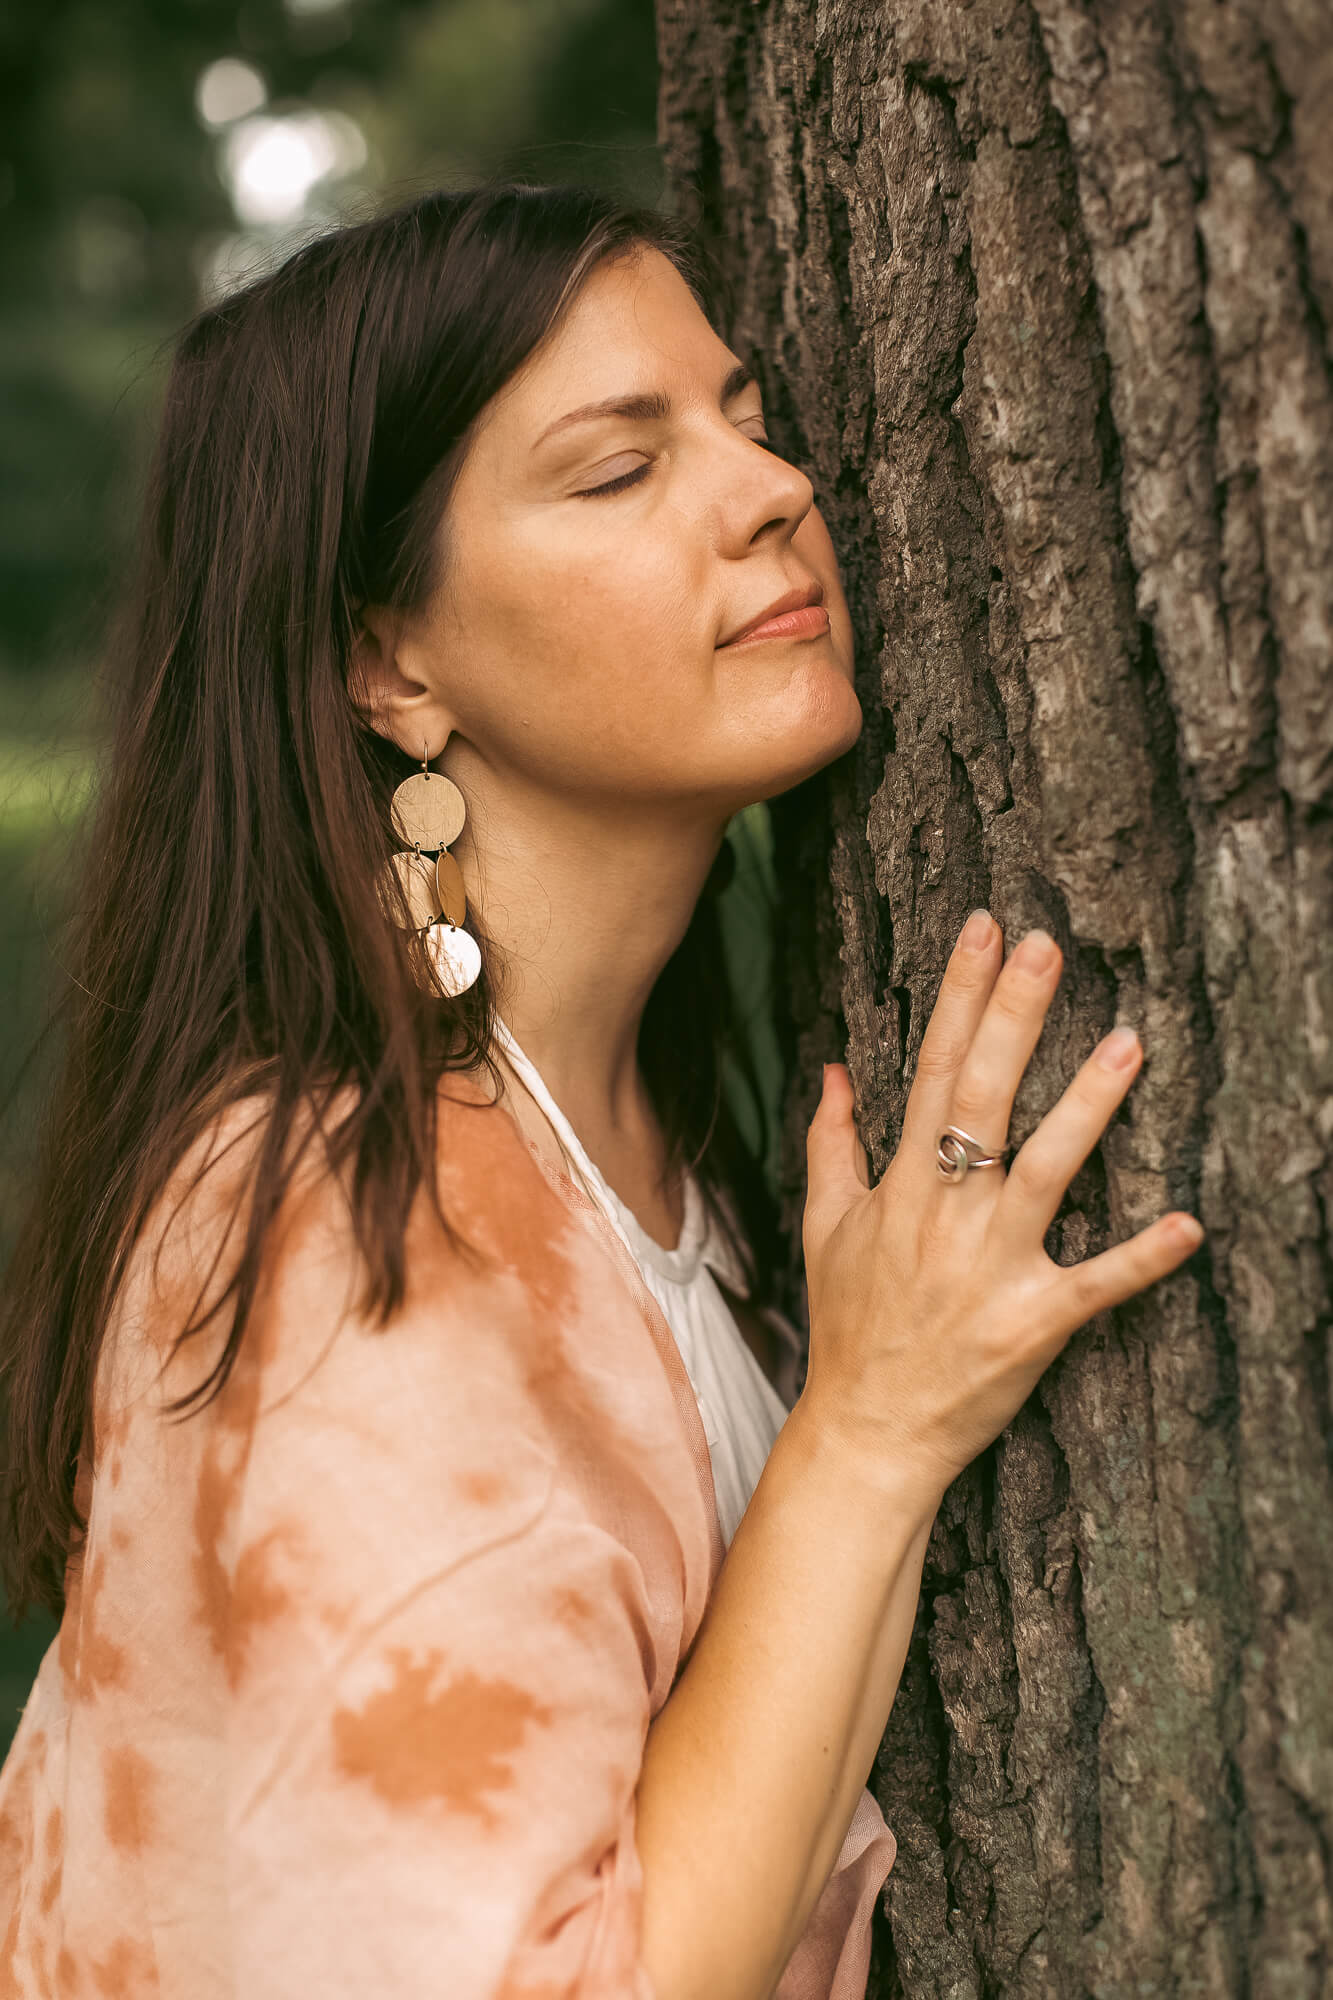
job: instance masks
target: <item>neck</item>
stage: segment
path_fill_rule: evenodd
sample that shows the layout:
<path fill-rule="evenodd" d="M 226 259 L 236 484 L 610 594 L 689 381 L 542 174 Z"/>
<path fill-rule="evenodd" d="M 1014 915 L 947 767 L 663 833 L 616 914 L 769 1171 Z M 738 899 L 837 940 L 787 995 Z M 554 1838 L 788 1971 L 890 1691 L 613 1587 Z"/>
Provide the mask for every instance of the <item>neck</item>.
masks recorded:
<path fill-rule="evenodd" d="M 691 817 L 675 802 L 652 809 L 617 801 L 553 798 L 477 764 L 459 743 L 457 759 L 444 762 L 468 803 L 468 821 L 452 850 L 461 868 L 470 905 L 499 952 L 504 971 L 497 1000 L 502 1018 L 581 1136 L 596 1135 L 632 1147 L 657 1131 L 639 1070 L 636 1051 L 642 1016 L 654 984 L 684 935 L 725 831 L 726 817 L 715 805 Z"/>

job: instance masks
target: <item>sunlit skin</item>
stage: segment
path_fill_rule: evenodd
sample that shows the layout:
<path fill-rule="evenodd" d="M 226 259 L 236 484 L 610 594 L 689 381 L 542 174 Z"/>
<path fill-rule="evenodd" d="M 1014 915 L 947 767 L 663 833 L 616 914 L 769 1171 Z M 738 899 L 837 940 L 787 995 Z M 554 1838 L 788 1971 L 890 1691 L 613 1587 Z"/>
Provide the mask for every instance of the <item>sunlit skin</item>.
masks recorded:
<path fill-rule="evenodd" d="M 469 820 L 455 847 L 470 901 L 509 968 L 500 1011 L 612 1185 L 664 1243 L 679 1234 L 680 1189 L 661 1187 L 662 1140 L 635 1062 L 639 1023 L 652 986 L 683 935 L 730 816 L 743 805 L 780 794 L 846 752 L 863 724 L 853 685 L 853 633 L 832 544 L 805 473 L 767 447 L 760 389 L 753 383 L 720 400 L 741 360 L 714 331 L 670 261 L 653 250 L 597 268 L 560 327 L 484 412 L 441 528 L 448 570 L 435 600 L 418 620 L 368 609 L 358 671 L 377 725 L 418 759 L 425 747 L 463 792 Z M 720 644 L 779 598 L 815 581 L 828 616 L 808 635 Z M 654 393 L 670 399 L 666 417 L 607 415 L 550 429 L 584 404 Z M 590 490 L 638 474 L 618 491 Z"/>

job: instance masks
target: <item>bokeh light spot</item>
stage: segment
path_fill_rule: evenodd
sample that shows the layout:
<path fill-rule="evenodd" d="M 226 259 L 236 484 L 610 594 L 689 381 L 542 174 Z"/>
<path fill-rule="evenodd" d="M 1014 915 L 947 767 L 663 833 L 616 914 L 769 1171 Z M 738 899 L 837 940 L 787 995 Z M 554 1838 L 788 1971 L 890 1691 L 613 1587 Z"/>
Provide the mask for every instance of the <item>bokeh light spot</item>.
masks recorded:
<path fill-rule="evenodd" d="M 218 129 L 255 112 L 267 101 L 267 88 L 263 77 L 253 66 L 239 59 L 227 57 L 213 62 L 201 73 L 196 88 L 196 109 L 201 122 L 210 129 Z"/>
<path fill-rule="evenodd" d="M 247 224 L 275 224 L 290 221 L 303 213 L 309 194 L 319 181 L 355 171 L 368 158 L 364 136 L 354 120 L 340 113 L 306 110 L 281 117 L 261 116 L 245 119 L 228 134 L 222 166 L 238 219 Z"/>

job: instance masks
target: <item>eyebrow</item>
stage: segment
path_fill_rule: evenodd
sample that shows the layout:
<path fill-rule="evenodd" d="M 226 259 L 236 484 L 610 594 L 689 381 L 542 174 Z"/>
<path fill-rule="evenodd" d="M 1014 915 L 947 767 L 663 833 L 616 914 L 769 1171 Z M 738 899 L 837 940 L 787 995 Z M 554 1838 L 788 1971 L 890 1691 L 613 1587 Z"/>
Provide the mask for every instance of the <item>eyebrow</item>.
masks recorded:
<path fill-rule="evenodd" d="M 556 433 L 576 424 L 608 417 L 621 417 L 632 420 L 662 420 L 670 415 L 672 406 L 670 397 L 661 391 L 613 398 L 581 406 L 565 414 L 543 432 L 534 443 L 534 450 Z M 754 370 L 746 364 L 738 363 L 729 373 L 722 386 L 720 403 L 724 406 L 757 380 Z"/>

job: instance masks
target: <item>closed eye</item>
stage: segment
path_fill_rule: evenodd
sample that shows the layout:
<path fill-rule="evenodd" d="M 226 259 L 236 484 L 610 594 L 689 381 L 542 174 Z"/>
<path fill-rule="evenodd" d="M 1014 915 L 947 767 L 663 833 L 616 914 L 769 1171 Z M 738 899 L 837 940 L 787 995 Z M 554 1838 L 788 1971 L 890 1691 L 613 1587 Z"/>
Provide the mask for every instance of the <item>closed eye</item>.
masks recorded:
<path fill-rule="evenodd" d="M 593 488 L 580 490 L 576 497 L 591 497 L 616 493 L 640 482 L 652 468 L 652 461 L 648 461 L 631 471 Z M 752 437 L 752 441 L 767 449 L 771 448 L 767 435 Z"/>
<path fill-rule="evenodd" d="M 629 472 L 594 488 L 580 490 L 578 497 L 593 497 L 594 495 L 614 493 L 638 482 L 651 470 L 651 460 Z"/>

